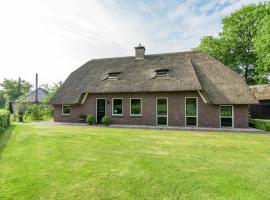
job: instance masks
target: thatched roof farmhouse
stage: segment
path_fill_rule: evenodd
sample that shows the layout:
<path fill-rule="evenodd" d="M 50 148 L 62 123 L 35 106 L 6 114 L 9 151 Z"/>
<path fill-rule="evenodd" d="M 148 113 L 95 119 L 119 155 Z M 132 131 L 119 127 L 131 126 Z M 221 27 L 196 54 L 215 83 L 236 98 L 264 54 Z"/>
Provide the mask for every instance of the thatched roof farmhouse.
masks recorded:
<path fill-rule="evenodd" d="M 164 103 L 168 106 L 165 125 L 176 125 L 183 126 L 187 125 L 187 113 L 184 112 L 188 106 L 186 100 L 187 97 L 194 97 L 197 102 L 189 105 L 196 110 L 196 121 L 195 126 L 220 126 L 220 117 L 219 113 L 222 105 L 228 105 L 232 107 L 228 108 L 224 107 L 225 110 L 231 111 L 231 118 L 234 118 L 235 113 L 239 107 L 243 113 L 243 118 L 247 117 L 247 105 L 255 103 L 256 99 L 242 77 L 214 58 L 204 53 L 195 51 L 145 55 L 145 47 L 139 46 L 135 48 L 135 56 L 110 58 L 96 59 L 91 60 L 70 74 L 51 101 L 56 110 L 55 121 L 76 121 L 79 115 L 85 115 L 90 113 L 97 117 L 97 107 L 101 104 L 105 111 L 102 115 L 107 115 L 113 118 L 113 123 L 163 125 L 158 123 L 159 120 L 157 114 L 159 108 L 158 99 L 161 97 L 167 99 Z M 132 106 L 131 97 L 142 99 L 138 105 L 141 110 L 140 119 L 131 118 L 130 110 Z M 120 107 L 121 117 L 114 115 L 114 104 Z M 68 109 L 69 115 L 62 117 L 63 105 L 69 105 Z M 247 119 L 242 119 L 237 126 L 242 127 L 247 127 Z M 144 103 L 154 108 L 151 110 L 146 110 Z M 101 98 L 105 100 L 105 105 L 96 101 Z M 170 112 L 174 112 L 171 115 L 175 118 L 170 124 Z M 200 118 L 200 114 L 205 115 L 206 121 Z M 121 102 L 113 102 L 115 99 L 122 99 Z M 236 125 L 236 122 L 231 121 L 231 126 Z M 206 122 L 212 118 L 217 118 L 212 121 Z M 141 119 L 145 117 L 145 121 Z M 177 122 L 177 115 L 179 118 Z"/>

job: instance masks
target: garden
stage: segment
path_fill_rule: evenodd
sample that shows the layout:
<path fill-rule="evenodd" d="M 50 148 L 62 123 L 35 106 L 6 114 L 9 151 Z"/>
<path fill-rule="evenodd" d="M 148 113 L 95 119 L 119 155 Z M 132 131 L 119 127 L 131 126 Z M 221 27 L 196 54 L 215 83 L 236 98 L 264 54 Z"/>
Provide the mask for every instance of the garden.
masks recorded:
<path fill-rule="evenodd" d="M 266 134 L 259 134 L 200 132 L 131 129 L 90 126 L 78 126 L 56 125 L 50 126 L 22 123 L 13 125 L 0 135 L 0 199 L 245 199 L 269 199 L 270 193 L 270 161 L 269 157 L 270 149 L 270 137 Z"/>

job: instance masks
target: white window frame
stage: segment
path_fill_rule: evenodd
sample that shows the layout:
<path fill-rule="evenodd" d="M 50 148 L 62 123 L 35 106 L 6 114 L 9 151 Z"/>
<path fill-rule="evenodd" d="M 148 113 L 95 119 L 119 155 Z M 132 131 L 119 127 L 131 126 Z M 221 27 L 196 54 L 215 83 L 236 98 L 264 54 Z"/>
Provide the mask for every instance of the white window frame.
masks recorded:
<path fill-rule="evenodd" d="M 170 71 L 169 69 L 159 69 L 161 70 L 156 70 L 156 77 L 161 77 L 168 76 Z M 163 72 L 163 71 L 167 73 L 162 74 L 158 74 L 159 72 Z"/>
<path fill-rule="evenodd" d="M 199 114 L 198 103 L 198 97 L 185 97 L 185 105 L 184 103 L 185 109 L 184 108 L 185 112 L 185 126 L 192 127 L 198 127 L 198 120 L 199 122 L 198 118 Z M 191 99 L 190 98 L 196 99 L 196 116 L 187 116 L 186 113 L 186 105 L 187 99 Z M 187 125 L 187 117 L 196 117 L 196 126 L 191 125 Z"/>
<path fill-rule="evenodd" d="M 96 98 L 96 124 L 97 122 L 97 101 L 100 99 L 104 99 L 105 101 L 105 116 L 106 114 L 106 98 Z"/>
<path fill-rule="evenodd" d="M 68 104 L 64 104 L 66 105 L 62 105 L 62 112 L 62 116 L 70 116 L 71 114 L 71 106 Z M 64 110 L 63 109 L 65 106 L 69 106 L 70 108 L 70 113 L 65 113 L 63 112 Z"/>
<path fill-rule="evenodd" d="M 124 113 L 123 106 L 123 98 L 112 98 L 112 116 L 123 116 L 123 111 Z M 122 114 L 114 114 L 113 111 L 114 104 L 114 100 L 118 100 L 116 99 L 121 99 L 122 101 Z"/>
<path fill-rule="evenodd" d="M 219 117 L 220 127 L 223 128 L 234 128 L 234 106 L 232 105 L 219 105 Z M 232 116 L 231 117 L 227 116 L 221 116 L 221 107 L 223 106 L 230 106 L 232 109 Z M 232 126 L 221 126 L 221 118 L 232 118 Z"/>
<path fill-rule="evenodd" d="M 142 116 L 142 98 L 134 98 L 130 98 L 130 116 L 138 117 Z M 132 114 L 131 111 L 131 101 L 134 99 L 134 100 L 139 99 L 140 101 L 140 105 L 141 103 L 140 109 L 141 113 L 139 114 Z"/>
<path fill-rule="evenodd" d="M 112 73 L 108 73 L 107 79 L 112 80 L 118 80 L 118 78 L 121 73 L 122 72 L 110 72 Z M 116 75 L 117 76 L 112 76 L 112 74 Z"/>
<path fill-rule="evenodd" d="M 157 97 L 156 100 L 156 125 L 159 126 L 168 126 L 169 119 L 168 116 L 169 111 L 168 106 L 169 102 L 168 101 L 168 97 Z M 158 108 L 157 110 L 158 104 L 158 100 L 161 99 L 166 99 L 167 103 L 167 115 L 158 115 Z M 167 121 L 166 125 L 159 125 L 158 122 L 158 117 L 166 117 L 166 123 Z"/>

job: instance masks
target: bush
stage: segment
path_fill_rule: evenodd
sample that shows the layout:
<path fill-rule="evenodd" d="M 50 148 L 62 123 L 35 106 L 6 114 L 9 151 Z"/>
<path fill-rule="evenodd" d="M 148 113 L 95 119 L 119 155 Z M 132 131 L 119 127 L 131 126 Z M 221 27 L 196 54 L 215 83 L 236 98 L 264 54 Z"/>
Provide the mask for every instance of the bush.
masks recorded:
<path fill-rule="evenodd" d="M 34 120 L 42 120 L 43 116 L 44 117 L 52 116 L 53 110 L 51 106 L 42 104 L 28 104 L 27 109 L 27 113 L 26 115 L 30 117 Z"/>
<path fill-rule="evenodd" d="M 250 119 L 249 121 L 249 125 L 252 127 L 266 131 L 270 131 L 270 120 L 256 119 Z"/>
<path fill-rule="evenodd" d="M 27 109 L 27 115 L 29 115 L 32 119 L 37 120 L 41 120 L 44 114 L 45 114 L 44 111 L 41 106 L 40 106 L 36 104 L 32 104 L 28 106 Z"/>
<path fill-rule="evenodd" d="M 43 114 L 46 116 L 51 117 L 53 116 L 53 107 L 49 105 L 42 105 L 42 108 L 44 112 Z"/>
<path fill-rule="evenodd" d="M 93 115 L 89 114 L 86 119 L 86 122 L 90 125 L 92 125 L 95 121 L 95 117 Z"/>
<path fill-rule="evenodd" d="M 7 111 L 1 111 L 0 114 L 0 132 L 2 132 L 9 127 L 10 123 L 10 113 Z"/>
<path fill-rule="evenodd" d="M 111 118 L 107 116 L 104 116 L 102 119 L 102 123 L 105 123 L 103 124 L 107 125 L 111 122 Z"/>

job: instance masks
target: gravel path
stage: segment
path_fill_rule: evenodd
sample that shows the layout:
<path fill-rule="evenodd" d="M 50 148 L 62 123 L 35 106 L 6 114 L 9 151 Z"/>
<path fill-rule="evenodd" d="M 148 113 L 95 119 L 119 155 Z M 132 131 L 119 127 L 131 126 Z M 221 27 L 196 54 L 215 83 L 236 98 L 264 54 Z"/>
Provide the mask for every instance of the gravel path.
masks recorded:
<path fill-rule="evenodd" d="M 255 133 L 270 134 L 270 132 L 268 132 L 250 127 L 250 128 L 243 129 L 245 128 L 214 128 L 194 127 L 187 127 L 167 126 L 154 126 L 134 125 L 122 125 L 112 124 L 108 126 L 100 125 L 93 125 L 89 127 L 100 127 L 119 128 L 132 128 L 141 129 L 160 130 L 170 130 L 189 131 L 196 131 L 215 132 L 229 132 L 248 133 Z M 48 121 L 45 121 L 41 122 L 35 122 L 23 123 L 17 122 L 12 124 L 30 124 L 42 126 L 89 126 L 85 123 L 76 123 L 58 122 Z"/>

